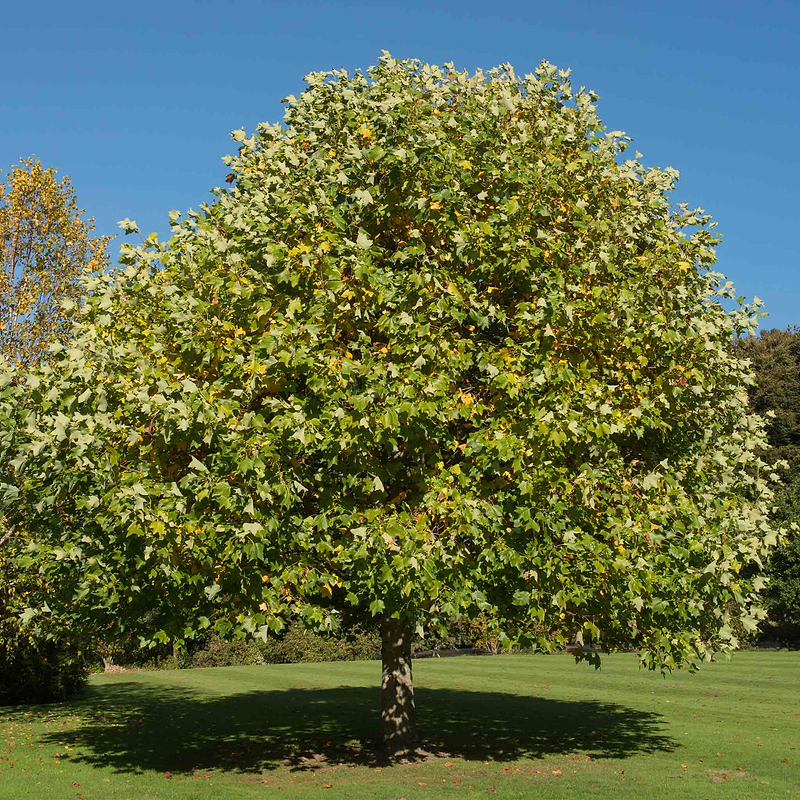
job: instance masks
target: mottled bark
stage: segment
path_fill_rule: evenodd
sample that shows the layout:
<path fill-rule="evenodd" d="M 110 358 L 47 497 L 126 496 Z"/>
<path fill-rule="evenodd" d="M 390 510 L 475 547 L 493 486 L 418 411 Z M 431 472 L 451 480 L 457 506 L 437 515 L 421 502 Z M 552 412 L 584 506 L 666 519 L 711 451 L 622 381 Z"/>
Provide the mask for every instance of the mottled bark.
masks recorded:
<path fill-rule="evenodd" d="M 417 727 L 412 674 L 411 643 L 412 632 L 410 626 L 401 620 L 391 618 L 387 615 L 383 618 L 381 627 L 383 676 L 382 681 L 382 710 L 381 717 L 383 742 L 390 751 L 396 753 L 413 751 L 420 743 Z"/>

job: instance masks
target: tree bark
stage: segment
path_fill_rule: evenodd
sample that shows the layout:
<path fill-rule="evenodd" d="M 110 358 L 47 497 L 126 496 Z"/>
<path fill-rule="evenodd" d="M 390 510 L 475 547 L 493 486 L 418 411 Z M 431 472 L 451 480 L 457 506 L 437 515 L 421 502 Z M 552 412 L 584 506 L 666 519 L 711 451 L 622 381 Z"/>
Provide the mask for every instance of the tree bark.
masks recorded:
<path fill-rule="evenodd" d="M 413 752 L 420 743 L 417 726 L 412 675 L 411 642 L 412 631 L 409 625 L 401 620 L 384 615 L 381 626 L 383 675 L 382 680 L 382 708 L 381 719 L 383 744 L 393 753 Z"/>

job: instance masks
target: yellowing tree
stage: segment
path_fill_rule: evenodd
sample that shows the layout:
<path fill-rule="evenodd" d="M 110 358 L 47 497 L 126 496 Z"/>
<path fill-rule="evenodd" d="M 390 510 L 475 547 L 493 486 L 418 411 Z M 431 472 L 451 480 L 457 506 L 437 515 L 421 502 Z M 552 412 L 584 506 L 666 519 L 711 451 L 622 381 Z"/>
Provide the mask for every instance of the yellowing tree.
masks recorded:
<path fill-rule="evenodd" d="M 64 338 L 70 326 L 70 313 L 61 304 L 66 298 L 75 301 L 83 291 L 76 280 L 84 269 L 99 270 L 105 267 L 108 237 L 93 237 L 94 219 L 83 219 L 70 179 L 57 180 L 55 168 L 43 168 L 40 162 L 31 158 L 16 164 L 0 183 L 0 359 L 24 368 L 34 367 L 43 357 L 50 342 Z M 29 542 L 25 526 L 10 526 L 0 513 L 0 704 L 57 700 L 78 689 L 84 681 L 85 668 L 79 647 L 70 635 L 54 629 L 20 630 L 19 615 L 32 588 L 47 589 L 35 572 L 20 566 L 17 559 Z"/>
<path fill-rule="evenodd" d="M 60 306 L 63 299 L 76 297 L 79 291 L 76 279 L 84 268 L 100 269 L 105 265 L 108 237 L 94 237 L 94 219 L 82 219 L 83 212 L 78 206 L 73 187 L 67 176 L 58 182 L 54 168 L 43 168 L 39 160 L 28 158 L 14 166 L 0 185 L 0 350 L 7 360 L 27 366 L 42 356 L 50 341 L 62 337 L 69 323 L 67 312 Z"/>

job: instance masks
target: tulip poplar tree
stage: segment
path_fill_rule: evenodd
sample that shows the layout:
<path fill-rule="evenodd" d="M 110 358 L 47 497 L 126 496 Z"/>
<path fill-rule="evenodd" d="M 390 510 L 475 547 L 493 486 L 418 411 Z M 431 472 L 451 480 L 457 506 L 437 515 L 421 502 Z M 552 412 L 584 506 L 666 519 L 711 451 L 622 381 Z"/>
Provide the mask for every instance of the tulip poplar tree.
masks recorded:
<path fill-rule="evenodd" d="M 732 351 L 734 337 L 754 327 L 758 303 L 724 309 L 732 289 L 714 269 L 716 238 L 708 215 L 668 201 L 678 174 L 621 158 L 630 139 L 602 128 L 592 91 L 572 90 L 568 74 L 547 63 L 521 78 L 508 65 L 472 74 L 383 55 L 367 72 L 312 73 L 301 96 L 288 98 L 284 124 L 261 124 L 251 137 L 238 130 L 226 186 L 186 218 L 172 212 L 172 238 L 123 246 L 118 270 L 86 279 L 87 296 L 68 347 L 53 345 L 51 363 L 25 375 L 9 368 L 1 379 L 3 504 L 11 521 L 32 531 L 29 557 L 59 588 L 25 614 L 56 614 L 152 642 L 186 639 L 208 629 L 226 637 L 278 635 L 292 616 L 323 631 L 358 613 L 381 624 L 383 645 L 382 737 L 393 752 L 417 745 L 410 649 L 412 632 L 445 627 L 458 617 L 483 615 L 502 644 L 552 651 L 571 641 L 613 648 L 633 644 L 651 669 L 693 665 L 737 646 L 733 624 L 756 627 L 759 564 L 779 535 L 768 525 L 769 471 L 754 454 L 765 443 L 762 425 L 747 407 L 748 365 Z"/>

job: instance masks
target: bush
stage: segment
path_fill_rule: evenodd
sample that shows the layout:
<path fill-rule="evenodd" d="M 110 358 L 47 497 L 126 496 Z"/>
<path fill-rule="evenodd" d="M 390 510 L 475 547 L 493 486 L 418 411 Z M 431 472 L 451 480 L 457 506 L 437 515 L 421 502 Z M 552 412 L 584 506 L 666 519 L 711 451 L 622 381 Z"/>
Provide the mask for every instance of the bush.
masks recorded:
<path fill-rule="evenodd" d="M 21 551 L 20 539 L 12 539 L 10 532 L 0 538 L 0 705 L 52 702 L 63 700 L 84 687 L 88 672 L 88 667 L 81 648 L 62 634 L 48 635 L 39 628 L 23 628 L 19 618 L 27 598 L 33 590 L 40 588 L 41 577 L 21 567 L 18 558 Z"/>
<path fill-rule="evenodd" d="M 309 630 L 299 623 L 292 623 L 281 638 L 269 639 L 265 642 L 259 640 L 245 639 L 227 642 L 215 636 L 210 637 L 201 648 L 194 651 L 191 657 L 191 667 L 240 666 L 260 664 L 295 663 L 312 663 L 316 662 L 370 660 L 379 656 L 381 647 L 379 634 L 375 631 L 366 632 L 357 628 L 345 634 L 338 635 L 318 633 Z"/>
<path fill-rule="evenodd" d="M 191 667 L 242 666 L 256 665 L 264 663 L 258 644 L 252 640 L 239 640 L 232 642 L 227 642 L 215 636 L 210 638 L 204 648 L 193 653 L 191 657 Z"/>
<path fill-rule="evenodd" d="M 446 633 L 435 631 L 426 632 L 425 637 L 416 635 L 412 641 L 412 654 L 434 650 L 443 650 L 469 648 L 482 646 L 476 643 L 476 633 L 475 626 L 478 620 L 472 621 L 462 618 L 448 626 Z"/>
<path fill-rule="evenodd" d="M 379 656 L 381 649 L 380 637 L 377 631 L 366 632 L 357 628 L 343 635 L 320 634 L 309 630 L 299 623 L 292 623 L 282 638 L 259 644 L 265 663 L 289 663 L 370 660 Z"/>
<path fill-rule="evenodd" d="M 80 649 L 74 645 L 56 640 L 39 640 L 19 635 L 12 637 L 3 635 L 0 645 L 0 705 L 40 703 L 62 701 L 85 686 L 88 671 L 86 662 Z"/>

